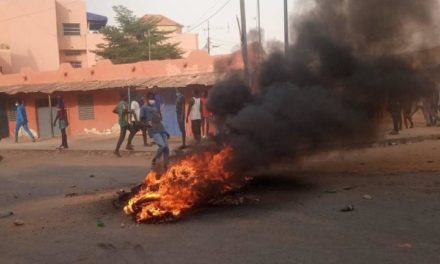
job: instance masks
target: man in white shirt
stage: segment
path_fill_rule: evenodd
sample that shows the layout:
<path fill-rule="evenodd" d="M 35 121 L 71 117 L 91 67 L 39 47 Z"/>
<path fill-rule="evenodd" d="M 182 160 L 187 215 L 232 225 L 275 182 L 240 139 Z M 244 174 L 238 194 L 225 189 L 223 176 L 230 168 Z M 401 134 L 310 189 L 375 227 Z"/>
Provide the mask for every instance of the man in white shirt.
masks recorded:
<path fill-rule="evenodd" d="M 202 114 L 202 104 L 199 90 L 194 90 L 193 95 L 189 104 L 186 121 L 188 123 L 190 118 L 191 120 L 191 125 L 192 131 L 194 138 L 197 142 L 201 142 L 201 136 Z"/>

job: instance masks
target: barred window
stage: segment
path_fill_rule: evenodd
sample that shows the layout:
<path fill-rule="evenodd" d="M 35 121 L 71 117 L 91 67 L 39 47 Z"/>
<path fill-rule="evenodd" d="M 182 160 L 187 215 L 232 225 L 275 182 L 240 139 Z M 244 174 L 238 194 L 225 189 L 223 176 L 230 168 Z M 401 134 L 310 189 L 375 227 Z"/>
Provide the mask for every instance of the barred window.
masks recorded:
<path fill-rule="evenodd" d="M 65 56 L 79 56 L 83 53 L 82 52 L 81 50 L 67 50 L 63 53 L 65 53 Z"/>
<path fill-rule="evenodd" d="M 79 36 L 80 34 L 80 24 L 78 23 L 64 23 L 63 26 L 64 35 L 67 36 Z"/>
<path fill-rule="evenodd" d="M 73 68 L 81 68 L 82 66 L 82 62 L 80 61 L 71 61 L 69 62 Z"/>
<path fill-rule="evenodd" d="M 95 120 L 94 103 L 94 99 L 92 94 L 82 94 L 78 96 L 78 102 L 79 116 L 79 120 Z"/>
<path fill-rule="evenodd" d="M 15 104 L 18 100 L 18 98 L 13 97 L 8 99 L 7 116 L 9 121 L 16 121 L 16 108 Z"/>

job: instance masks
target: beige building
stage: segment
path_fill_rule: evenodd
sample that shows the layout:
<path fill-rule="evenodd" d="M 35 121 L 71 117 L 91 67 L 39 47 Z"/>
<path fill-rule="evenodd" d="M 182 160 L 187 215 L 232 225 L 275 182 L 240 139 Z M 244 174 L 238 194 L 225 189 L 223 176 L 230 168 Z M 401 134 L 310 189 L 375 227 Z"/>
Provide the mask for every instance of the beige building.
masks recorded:
<path fill-rule="evenodd" d="M 96 45 L 103 42 L 102 36 L 96 33 L 100 26 L 104 26 L 107 20 L 105 17 L 87 13 L 85 0 L 0 0 L 0 71 L 4 74 L 17 73 L 23 68 L 30 68 L 37 71 L 57 70 L 61 63 L 69 63 L 74 67 L 90 67 L 96 64 L 96 56 L 92 51 L 96 50 Z"/>
<path fill-rule="evenodd" d="M 170 32 L 167 42 L 173 44 L 179 44 L 179 48 L 185 53 L 182 55 L 184 58 L 188 57 L 190 53 L 194 51 L 199 50 L 198 38 L 198 34 L 194 33 L 184 33 L 183 28 L 184 26 L 177 22 L 169 18 L 162 15 L 154 14 L 147 14 L 142 17 L 143 20 L 151 21 L 156 23 L 158 30 L 166 32 Z"/>

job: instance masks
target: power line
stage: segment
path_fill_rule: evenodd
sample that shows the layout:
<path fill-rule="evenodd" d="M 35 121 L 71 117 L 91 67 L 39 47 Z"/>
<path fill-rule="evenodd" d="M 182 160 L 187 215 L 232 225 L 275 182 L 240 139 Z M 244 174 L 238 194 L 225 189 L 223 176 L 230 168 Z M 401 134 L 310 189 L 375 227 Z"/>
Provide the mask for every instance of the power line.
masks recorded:
<path fill-rule="evenodd" d="M 227 6 L 232 0 L 227 0 L 218 10 L 206 19 L 201 22 L 195 26 L 189 29 L 188 31 L 193 31 L 198 28 L 206 22 L 215 16 Z"/>
<path fill-rule="evenodd" d="M 215 7 L 216 7 L 219 2 L 217 1 L 213 4 L 215 5 L 210 6 L 203 14 L 204 15 L 202 15 L 197 19 L 194 21 L 198 21 L 202 19 Z M 189 26 L 187 27 L 190 28 L 194 27 L 194 25 L 198 22 L 195 22 L 193 23 Z"/>

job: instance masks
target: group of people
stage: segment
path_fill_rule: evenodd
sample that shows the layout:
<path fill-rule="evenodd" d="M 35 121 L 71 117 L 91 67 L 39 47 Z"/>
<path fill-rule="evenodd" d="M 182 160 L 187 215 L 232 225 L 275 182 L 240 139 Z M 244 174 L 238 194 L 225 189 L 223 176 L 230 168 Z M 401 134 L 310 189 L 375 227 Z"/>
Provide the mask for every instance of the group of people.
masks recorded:
<path fill-rule="evenodd" d="M 118 117 L 120 129 L 120 135 L 114 153 L 117 157 L 121 157 L 120 149 L 129 131 L 126 147 L 126 150 L 134 150 L 133 141 L 136 134 L 141 131 L 143 139 L 144 146 L 152 146 L 148 142 L 147 133 L 157 147 L 156 153 L 152 161 L 152 165 L 155 165 L 157 161 L 162 160 L 165 165 L 169 162 L 170 150 L 168 141 L 170 137 L 163 124 L 163 118 L 161 108 L 160 96 L 154 90 L 148 93 L 146 97 L 138 95 L 133 96 L 131 101 L 126 93 L 121 94 L 119 102 L 113 111 Z M 199 90 L 194 90 L 187 111 L 185 111 L 186 105 L 185 96 L 181 90 L 177 88 L 176 95 L 176 109 L 177 121 L 182 137 L 182 144 L 178 149 L 183 149 L 187 147 L 186 136 L 186 123 L 191 122 L 191 127 L 194 138 L 196 142 L 200 142 L 203 137 L 208 137 L 212 115 L 207 109 L 207 101 L 208 93 L 204 92 L 202 98 Z"/>
<path fill-rule="evenodd" d="M 61 136 L 62 141 L 60 146 L 56 149 L 67 149 L 68 147 L 67 138 L 67 134 L 66 130 L 69 125 L 67 115 L 63 98 L 61 96 L 57 96 L 57 113 L 52 126 L 56 127 L 57 123 L 61 133 L 62 137 Z M 31 138 L 32 142 L 36 142 L 35 136 L 33 135 L 28 126 L 28 120 L 26 110 L 23 101 L 19 100 L 15 103 L 16 109 L 16 115 L 15 138 L 15 143 L 18 143 L 20 129 L 23 128 L 23 131 Z"/>
<path fill-rule="evenodd" d="M 393 129 L 390 134 L 397 135 L 403 128 L 403 124 L 407 129 L 414 127 L 413 117 L 415 113 L 421 110 L 427 127 L 436 126 L 439 119 L 438 114 L 440 109 L 439 104 L 439 99 L 437 93 L 433 95 L 428 97 L 423 98 L 414 103 L 410 101 L 398 100 L 391 100 L 389 104 L 388 109 L 391 115 L 393 124 Z"/>

